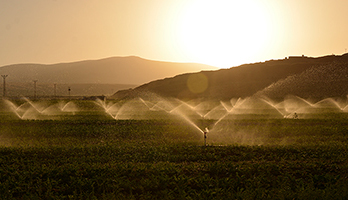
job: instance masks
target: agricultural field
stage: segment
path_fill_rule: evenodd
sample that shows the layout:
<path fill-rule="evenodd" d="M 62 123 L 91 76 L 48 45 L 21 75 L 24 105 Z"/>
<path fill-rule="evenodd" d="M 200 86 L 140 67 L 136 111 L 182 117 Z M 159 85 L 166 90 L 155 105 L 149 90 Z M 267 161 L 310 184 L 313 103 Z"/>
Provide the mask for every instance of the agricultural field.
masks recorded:
<path fill-rule="evenodd" d="M 327 113 L 304 118 L 299 112 L 299 118 L 285 118 L 263 113 L 250 113 L 234 117 L 228 116 L 214 105 L 216 118 L 200 118 L 182 110 L 174 116 L 153 109 L 151 113 L 142 108 L 150 102 L 134 103 L 136 112 L 131 114 L 129 109 L 100 101 L 50 102 L 33 102 L 20 100 L 0 103 L 0 198 L 5 199 L 348 199 L 348 116 L 344 113 Z M 207 127 L 207 137 L 205 146 L 203 134 Z M 123 108 L 123 115 L 118 115 Z"/>

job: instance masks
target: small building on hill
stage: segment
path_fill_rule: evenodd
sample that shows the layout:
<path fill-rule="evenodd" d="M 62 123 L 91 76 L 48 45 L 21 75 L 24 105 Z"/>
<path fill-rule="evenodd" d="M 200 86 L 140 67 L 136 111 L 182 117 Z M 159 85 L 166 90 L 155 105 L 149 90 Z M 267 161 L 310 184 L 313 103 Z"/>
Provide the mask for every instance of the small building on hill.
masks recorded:
<path fill-rule="evenodd" d="M 289 56 L 289 59 L 300 59 L 309 58 L 307 56 L 303 55 L 301 56 Z"/>

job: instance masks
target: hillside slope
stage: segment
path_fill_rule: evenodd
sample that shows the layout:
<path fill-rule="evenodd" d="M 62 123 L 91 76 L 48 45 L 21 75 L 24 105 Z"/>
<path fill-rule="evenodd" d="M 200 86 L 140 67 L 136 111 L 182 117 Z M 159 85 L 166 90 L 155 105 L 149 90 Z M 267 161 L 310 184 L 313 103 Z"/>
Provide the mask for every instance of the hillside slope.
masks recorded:
<path fill-rule="evenodd" d="M 123 98 L 130 97 L 150 92 L 165 96 L 174 97 L 184 99 L 202 98 L 225 99 L 230 99 L 234 97 L 244 97 L 251 96 L 273 84 L 288 77 L 301 73 L 311 68 L 326 65 L 328 65 L 333 62 L 343 62 L 348 61 L 348 54 L 340 56 L 335 56 L 333 55 L 315 58 L 305 57 L 291 57 L 287 59 L 266 61 L 261 63 L 247 64 L 236 67 L 214 71 L 204 71 L 197 73 L 182 74 L 174 77 L 154 81 L 140 86 L 134 89 L 121 91 L 112 96 L 115 98 Z M 320 95 L 314 92 L 313 92 L 313 95 Z M 290 89 L 293 86 L 289 85 Z"/>
<path fill-rule="evenodd" d="M 301 73 L 290 76 L 271 85 L 261 91 L 257 92 L 256 96 L 257 95 L 263 95 L 271 98 L 276 99 L 282 98 L 287 95 L 294 95 L 299 96 L 303 98 L 307 98 L 322 99 L 329 97 L 345 97 L 348 93 L 348 62 L 340 61 L 342 62 L 334 62 L 316 67 L 312 67 Z"/>

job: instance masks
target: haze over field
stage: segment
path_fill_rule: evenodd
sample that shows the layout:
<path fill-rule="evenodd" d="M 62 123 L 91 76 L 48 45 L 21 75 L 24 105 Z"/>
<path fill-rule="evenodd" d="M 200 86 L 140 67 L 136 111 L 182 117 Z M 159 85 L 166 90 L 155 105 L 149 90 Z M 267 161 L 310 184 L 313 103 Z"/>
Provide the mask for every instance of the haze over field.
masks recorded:
<path fill-rule="evenodd" d="M 223 68 L 272 59 L 277 59 L 292 55 L 304 55 L 316 57 L 331 54 L 342 54 L 346 52 L 348 47 L 348 25 L 348 1 L 336 0 L 329 1 L 301 0 L 286 1 L 272 0 L 263 1 L 259 0 L 169 0 L 165 1 L 153 0 L 140 1 L 136 0 L 123 1 L 119 0 L 97 1 L 68 1 L 64 0 L 50 1 L 33 0 L 29 1 L 13 0 L 0 2 L 1 11 L 0 26 L 0 66 L 22 63 L 37 63 L 48 64 L 105 58 L 116 56 L 126 56 L 135 55 L 146 59 L 175 62 L 187 62 L 202 63 Z"/>

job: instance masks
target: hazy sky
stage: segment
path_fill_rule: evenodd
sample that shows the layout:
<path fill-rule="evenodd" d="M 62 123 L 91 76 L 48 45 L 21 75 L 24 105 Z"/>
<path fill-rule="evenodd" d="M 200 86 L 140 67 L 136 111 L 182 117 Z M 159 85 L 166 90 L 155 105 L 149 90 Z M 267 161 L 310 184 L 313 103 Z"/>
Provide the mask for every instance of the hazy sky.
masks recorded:
<path fill-rule="evenodd" d="M 241 64 L 281 58 L 291 55 L 299 55 L 318 56 L 330 54 L 344 54 L 348 48 L 348 0 L 209 0 L 90 0 L 86 1 L 78 0 L 0 0 L 0 66 L 19 63 L 41 63 L 45 64 L 76 61 L 90 59 L 99 59 L 114 56 L 124 56 L 133 55 L 142 57 L 147 59 L 180 62 L 195 62 L 207 64 L 219 67 L 231 67 Z"/>

